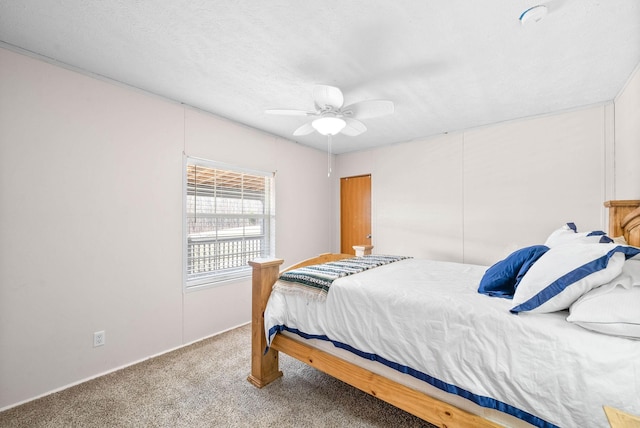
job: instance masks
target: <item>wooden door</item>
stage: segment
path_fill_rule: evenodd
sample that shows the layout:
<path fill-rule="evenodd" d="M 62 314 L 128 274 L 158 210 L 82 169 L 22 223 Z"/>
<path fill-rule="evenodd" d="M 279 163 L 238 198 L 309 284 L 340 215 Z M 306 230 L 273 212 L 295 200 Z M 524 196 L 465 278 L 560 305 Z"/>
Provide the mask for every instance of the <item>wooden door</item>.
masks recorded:
<path fill-rule="evenodd" d="M 353 245 L 371 245 L 371 175 L 364 175 L 362 176 L 341 178 L 340 187 L 340 217 L 341 253 L 350 254 L 354 254 Z"/>

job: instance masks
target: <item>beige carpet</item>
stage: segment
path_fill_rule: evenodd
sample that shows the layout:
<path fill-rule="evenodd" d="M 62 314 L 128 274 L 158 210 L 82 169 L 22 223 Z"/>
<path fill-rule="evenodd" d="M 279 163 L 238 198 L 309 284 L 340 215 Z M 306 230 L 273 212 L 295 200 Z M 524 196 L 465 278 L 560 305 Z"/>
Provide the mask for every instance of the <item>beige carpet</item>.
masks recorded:
<path fill-rule="evenodd" d="M 0 427 L 243 427 L 431 427 L 431 425 L 301 363 L 285 355 L 281 355 L 281 368 L 285 375 L 263 389 L 257 389 L 245 380 L 250 370 L 249 346 L 250 342 L 250 326 L 244 326 L 187 347 L 0 413 Z"/>

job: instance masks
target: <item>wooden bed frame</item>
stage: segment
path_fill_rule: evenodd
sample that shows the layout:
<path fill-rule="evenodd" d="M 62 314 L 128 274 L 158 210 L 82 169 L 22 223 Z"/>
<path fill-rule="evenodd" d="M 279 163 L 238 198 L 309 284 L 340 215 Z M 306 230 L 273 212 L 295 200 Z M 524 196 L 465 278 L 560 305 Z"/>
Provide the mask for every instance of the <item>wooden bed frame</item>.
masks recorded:
<path fill-rule="evenodd" d="M 279 276 L 283 259 L 259 259 L 249 262 L 253 269 L 252 288 L 252 348 L 251 352 L 252 366 L 248 381 L 260 389 L 282 375 L 278 365 L 279 351 L 284 353 L 359 389 L 371 395 L 381 399 L 430 423 L 443 428 L 466 427 L 499 427 L 500 425 L 391 380 L 311 346 L 303 341 L 279 334 L 274 337 L 269 351 L 265 354 L 266 344 L 263 315 L 273 285 Z M 629 245 L 640 246 L 640 200 L 606 201 L 604 205 L 609 209 L 609 236 L 615 237 L 623 236 Z M 328 253 L 302 262 L 285 269 L 289 270 L 305 266 L 353 257 L 353 254 L 332 254 Z M 356 248 L 357 255 L 367 254 L 371 253 L 371 246 Z"/>

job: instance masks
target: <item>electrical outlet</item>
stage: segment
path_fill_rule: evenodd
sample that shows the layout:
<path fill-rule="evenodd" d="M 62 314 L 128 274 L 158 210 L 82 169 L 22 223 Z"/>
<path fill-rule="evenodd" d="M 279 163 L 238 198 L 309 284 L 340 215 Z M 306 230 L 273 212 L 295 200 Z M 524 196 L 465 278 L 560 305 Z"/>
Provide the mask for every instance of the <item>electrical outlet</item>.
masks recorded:
<path fill-rule="evenodd" d="M 96 347 L 105 345 L 106 340 L 105 331 L 97 331 L 99 332 L 94 332 L 93 339 L 93 346 Z"/>

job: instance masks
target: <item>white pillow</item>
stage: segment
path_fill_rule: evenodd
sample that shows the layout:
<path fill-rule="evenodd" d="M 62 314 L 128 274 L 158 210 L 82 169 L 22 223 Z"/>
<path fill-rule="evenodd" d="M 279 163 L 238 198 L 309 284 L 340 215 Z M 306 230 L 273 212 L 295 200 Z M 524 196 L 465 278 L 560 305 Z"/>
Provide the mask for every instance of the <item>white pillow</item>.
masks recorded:
<path fill-rule="evenodd" d="M 627 260 L 624 264 L 621 274 L 610 282 L 594 289 L 584 295 L 571 305 L 570 314 L 567 318 L 568 321 L 590 330 L 610 335 L 640 339 L 640 261 Z"/>
<path fill-rule="evenodd" d="M 551 248 L 535 262 L 523 277 L 515 291 L 513 301 L 514 305 L 510 312 L 516 313 L 526 311 L 540 313 L 553 312 L 566 309 L 581 296 L 592 289 L 609 282 L 621 273 L 628 247 L 619 246 L 615 244 L 565 244 Z"/>
<path fill-rule="evenodd" d="M 602 231 L 595 231 L 578 233 L 576 225 L 573 223 L 566 223 L 565 225 L 551 233 L 547 239 L 544 245 L 551 248 L 558 245 L 580 243 L 610 243 L 613 241 Z"/>

